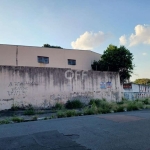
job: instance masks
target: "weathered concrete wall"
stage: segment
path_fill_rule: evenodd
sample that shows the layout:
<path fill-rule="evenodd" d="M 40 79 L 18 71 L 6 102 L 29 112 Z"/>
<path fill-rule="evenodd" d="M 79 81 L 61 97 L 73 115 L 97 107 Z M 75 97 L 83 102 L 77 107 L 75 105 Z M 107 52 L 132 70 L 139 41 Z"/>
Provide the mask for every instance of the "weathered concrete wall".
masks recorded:
<path fill-rule="evenodd" d="M 121 94 L 119 76 L 117 73 L 104 72 L 94 71 L 87 71 L 89 72 L 72 70 L 57 68 L 53 68 L 31 67 L 24 67 L 4 66 L 0 66 L 0 110 L 7 109 L 11 108 L 12 104 L 20 105 L 18 106 L 31 104 L 36 107 L 49 107 L 53 106 L 56 102 L 60 102 L 64 103 L 68 100 L 77 99 L 83 100 L 81 101 L 86 102 L 93 98 L 104 98 L 109 101 L 113 100 L 114 101 L 119 101 L 121 98 Z M 72 79 L 68 79 L 69 77 L 73 77 Z"/>

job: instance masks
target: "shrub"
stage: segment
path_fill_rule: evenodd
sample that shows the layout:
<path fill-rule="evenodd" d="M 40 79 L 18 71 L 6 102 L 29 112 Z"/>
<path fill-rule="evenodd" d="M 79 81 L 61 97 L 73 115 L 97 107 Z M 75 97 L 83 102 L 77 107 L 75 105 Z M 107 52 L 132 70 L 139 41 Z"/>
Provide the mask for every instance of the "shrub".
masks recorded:
<path fill-rule="evenodd" d="M 16 104 L 12 104 L 11 109 L 11 110 L 15 111 L 20 109 L 20 107 Z"/>
<path fill-rule="evenodd" d="M 23 122 L 25 120 L 23 118 L 15 117 L 14 118 L 13 116 L 12 121 L 16 122 L 20 123 L 18 122 Z"/>
<path fill-rule="evenodd" d="M 89 103 L 89 105 L 95 104 L 98 108 L 100 106 L 103 100 L 97 99 L 91 99 Z"/>
<path fill-rule="evenodd" d="M 127 105 L 127 109 L 128 111 L 137 110 L 139 109 L 136 103 L 134 102 L 129 102 Z"/>
<path fill-rule="evenodd" d="M 118 102 L 115 102 L 119 105 L 124 104 L 124 102 L 122 101 Z"/>
<path fill-rule="evenodd" d="M 74 115 L 78 116 L 82 116 L 83 114 L 83 112 L 76 112 L 76 114 Z"/>
<path fill-rule="evenodd" d="M 109 108 L 110 106 L 110 111 L 112 111 L 117 112 L 118 106 L 119 105 L 115 102 L 111 102 Z"/>
<path fill-rule="evenodd" d="M 0 124 L 9 124 L 11 122 L 7 119 L 3 120 L 0 120 Z"/>
<path fill-rule="evenodd" d="M 147 99 L 142 100 L 143 103 L 147 105 L 148 104 L 150 104 L 150 99 L 146 98 Z"/>
<path fill-rule="evenodd" d="M 64 108 L 64 104 L 60 103 L 56 103 L 56 105 L 54 107 L 55 109 L 60 110 Z"/>
<path fill-rule="evenodd" d="M 92 99 L 91 101 L 90 99 L 89 105 L 95 104 L 96 106 L 101 108 L 104 109 L 111 109 L 111 104 L 104 99 L 103 100 L 97 99 Z"/>
<path fill-rule="evenodd" d="M 86 110 L 85 108 L 83 112 L 84 114 L 85 115 L 90 115 L 95 114 L 95 110 L 91 108 L 86 108 Z"/>
<path fill-rule="evenodd" d="M 91 108 L 85 108 L 83 111 L 84 114 L 87 115 L 97 114 L 98 113 L 98 109 L 95 103 L 94 102 L 91 106 Z"/>
<path fill-rule="evenodd" d="M 25 109 L 24 115 L 35 115 L 35 110 L 33 109 L 27 109 L 26 111 Z"/>
<path fill-rule="evenodd" d="M 67 112 L 66 110 L 66 115 L 67 117 L 71 117 L 76 115 L 76 111 L 74 110 L 68 110 Z"/>
<path fill-rule="evenodd" d="M 66 117 L 66 112 L 64 111 L 58 111 L 57 113 L 57 117 L 60 118 Z"/>
<path fill-rule="evenodd" d="M 139 109 L 143 109 L 143 103 L 139 101 L 139 102 L 136 103 L 136 104 L 138 108 Z"/>
<path fill-rule="evenodd" d="M 120 106 L 118 106 L 116 110 L 116 112 L 123 112 L 124 110 L 124 106 L 122 105 Z"/>
<path fill-rule="evenodd" d="M 144 108 L 149 109 L 150 109 L 150 105 L 148 105 Z"/>
<path fill-rule="evenodd" d="M 81 101 L 77 100 L 72 100 L 74 101 L 67 101 L 66 105 L 64 106 L 68 109 L 73 109 L 82 108 L 83 107 L 83 103 Z"/>
<path fill-rule="evenodd" d="M 110 109 L 109 108 L 105 108 L 101 110 L 102 114 L 110 113 Z"/>

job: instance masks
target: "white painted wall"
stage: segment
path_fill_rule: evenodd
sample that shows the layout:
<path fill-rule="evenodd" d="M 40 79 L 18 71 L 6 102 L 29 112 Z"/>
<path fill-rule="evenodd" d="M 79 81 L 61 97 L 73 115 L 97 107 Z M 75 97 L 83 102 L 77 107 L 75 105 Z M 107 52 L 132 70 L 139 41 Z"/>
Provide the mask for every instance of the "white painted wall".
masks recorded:
<path fill-rule="evenodd" d="M 17 66 L 17 64 L 18 62 L 18 66 L 23 66 L 40 67 L 45 67 L 64 68 L 68 68 L 80 70 L 91 70 L 91 65 L 95 59 L 96 61 L 100 60 L 101 55 L 97 53 L 87 50 L 74 50 L 66 49 L 50 48 L 38 47 L 24 46 L 4 45 L 0 45 L 0 65 L 15 66 Z M 37 58 L 37 56 L 42 56 L 49 57 L 49 64 L 46 64 L 38 63 Z M 76 64 L 75 66 L 71 65 L 68 65 L 68 59 L 74 59 L 76 60 Z M 17 63 L 16 62 L 17 59 Z"/>
<path fill-rule="evenodd" d="M 31 104 L 36 107 L 49 107 L 53 106 L 56 102 L 60 102 L 64 103 L 68 100 L 76 99 L 80 99 L 82 101 L 87 103 L 90 99 L 94 98 L 98 98 L 100 99 L 104 98 L 109 101 L 117 101 L 121 100 L 121 93 L 119 77 L 118 73 L 108 72 L 90 71 L 84 72 L 85 76 L 83 76 L 82 71 L 77 72 L 75 76 L 69 81 L 65 76 L 65 72 L 69 69 L 54 68 L 32 67 L 22 67 L 4 66 L 0 66 L 0 110 L 7 109 L 11 108 L 12 104 L 20 105 L 18 106 Z M 111 82 L 111 87 L 103 86 L 104 90 L 102 87 L 102 81 L 106 86 L 106 82 Z M 75 74 L 76 70 L 69 70 Z"/>
<path fill-rule="evenodd" d="M 130 89 L 123 89 L 124 97 L 125 98 L 131 100 L 139 99 L 148 98 L 150 97 L 150 86 L 146 85 L 144 85 L 136 84 L 132 83 L 132 88 Z"/>

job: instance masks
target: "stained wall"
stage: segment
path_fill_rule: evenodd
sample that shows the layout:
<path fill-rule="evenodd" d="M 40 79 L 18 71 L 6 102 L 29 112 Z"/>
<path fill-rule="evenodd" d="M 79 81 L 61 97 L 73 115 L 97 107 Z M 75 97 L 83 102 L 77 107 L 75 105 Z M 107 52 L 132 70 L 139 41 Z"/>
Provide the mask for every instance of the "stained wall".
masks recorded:
<path fill-rule="evenodd" d="M 13 104 L 21 106 L 31 104 L 35 107 L 41 108 L 42 107 L 46 108 L 52 106 L 58 102 L 64 103 L 68 100 L 79 99 L 85 103 L 89 102 L 89 100 L 93 98 L 97 98 L 101 99 L 104 98 L 109 101 L 117 101 L 121 100 L 121 95 L 120 82 L 118 73 L 111 72 L 107 72 L 74 70 L 69 69 L 65 68 L 51 68 L 39 67 L 7 66 L 0 66 L 0 110 L 6 109 L 10 109 Z"/>

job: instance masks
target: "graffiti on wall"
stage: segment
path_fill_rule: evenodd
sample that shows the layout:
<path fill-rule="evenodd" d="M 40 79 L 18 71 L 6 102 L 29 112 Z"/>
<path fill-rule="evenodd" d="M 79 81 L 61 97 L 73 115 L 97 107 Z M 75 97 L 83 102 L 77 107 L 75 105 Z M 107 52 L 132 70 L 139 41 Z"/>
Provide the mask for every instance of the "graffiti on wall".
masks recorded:
<path fill-rule="evenodd" d="M 9 96 L 26 96 L 28 88 L 28 86 L 30 86 L 39 85 L 35 82 L 10 82 L 8 86 L 9 90 L 7 92 Z"/>
<path fill-rule="evenodd" d="M 15 99 L 11 98 L 9 99 L 0 99 L 0 101 L 8 101 L 6 102 L 10 101 L 13 101 Z"/>

